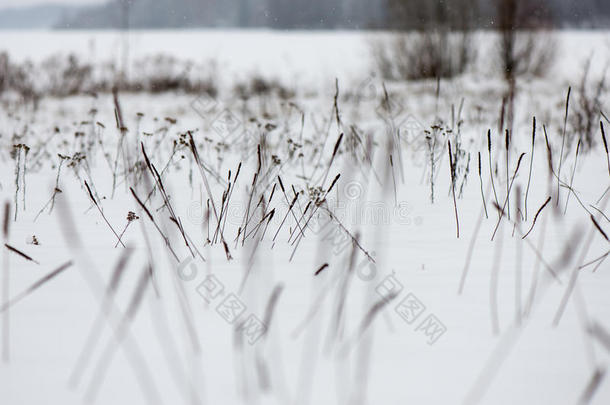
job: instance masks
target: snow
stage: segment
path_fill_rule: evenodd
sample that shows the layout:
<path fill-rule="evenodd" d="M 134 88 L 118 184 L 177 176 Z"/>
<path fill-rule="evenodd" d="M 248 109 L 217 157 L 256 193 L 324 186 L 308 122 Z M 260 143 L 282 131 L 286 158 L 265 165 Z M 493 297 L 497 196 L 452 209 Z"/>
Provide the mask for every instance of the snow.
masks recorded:
<path fill-rule="evenodd" d="M 256 30 L 157 30 L 153 31 L 141 30 L 124 33 L 113 31 L 0 31 L 1 48 L 18 61 L 26 60 L 39 61 L 59 52 L 65 54 L 74 53 L 91 62 L 121 61 L 123 45 L 126 38 L 130 57 L 134 59 L 161 53 L 198 62 L 214 61 L 229 77 L 236 76 L 241 77 L 257 73 L 267 77 L 271 75 L 285 80 L 299 82 L 305 80 L 307 85 L 316 80 L 340 78 L 352 79 L 364 77 L 376 68 L 370 60 L 370 45 L 376 39 L 389 37 L 394 34 L 379 32 L 345 31 L 277 31 L 260 29 Z M 560 75 L 564 79 L 580 71 L 586 58 L 594 56 L 593 66 L 602 69 L 607 62 L 605 56 L 610 46 L 610 40 L 606 31 L 567 31 L 556 32 L 556 39 L 559 47 Z M 488 61 L 493 33 L 483 31 L 475 34 L 479 39 L 478 57 L 485 73 L 489 72 Z"/>
<path fill-rule="evenodd" d="M 258 72 L 304 89 L 316 84 L 321 91 L 310 96 L 301 91 L 293 101 L 306 114 L 302 134 L 300 111 L 273 96 L 250 99 L 246 105 L 224 92 L 215 107 L 202 113 L 192 106 L 197 97 L 181 94 L 121 94 L 119 98 L 127 132 L 121 149 L 111 94 L 42 100 L 38 110 L 7 102 L 0 112 L 1 198 L 15 206 L 16 161 L 9 155 L 15 143 L 29 145 L 25 178 L 17 197 L 17 221 L 11 221 L 8 244 L 32 256 L 40 265 L 4 250 L 9 262 L 11 298 L 70 259 L 75 264 L 10 308 L 10 362 L 0 364 L 0 399 L 6 404 L 52 403 L 214 403 L 307 404 L 577 403 L 596 369 L 608 366 L 608 349 L 587 330 L 592 322 L 610 329 L 607 263 L 574 269 L 608 251 L 608 244 L 594 228 L 587 211 L 590 203 L 607 214 L 600 197 L 608 185 L 608 170 L 599 134 L 595 148 L 579 158 L 573 185 L 584 208 L 572 194 L 564 216 L 568 191 L 563 187 L 556 209 L 557 180 L 549 178 L 542 124 L 547 128 L 555 165 L 559 156 L 567 85 L 577 86 L 584 59 L 595 51 L 594 75 L 608 57 L 607 32 L 560 32 L 561 56 L 550 78 L 520 81 L 509 166 L 512 176 L 519 153 L 525 153 L 511 196 L 519 185 L 523 195 L 528 181 L 532 115 L 538 117 L 536 149 L 528 200 L 528 220 L 516 230 L 504 219 L 494 240 L 490 240 L 498 218 L 491 190 L 485 194 L 490 219 L 483 219 L 461 295 L 457 292 L 482 205 L 476 158 L 481 151 L 484 190 L 488 190 L 486 128 L 493 128 L 493 162 L 499 166 L 495 186 L 501 204 L 506 195 L 504 139 L 496 130 L 504 85 L 481 63 L 465 76 L 443 84 L 438 108 L 432 83 L 388 83 L 389 93 L 421 127 L 429 129 L 438 115 L 450 129 L 452 112 L 464 98 L 462 146 L 472 159 L 462 197 L 456 199 L 461 236 L 457 239 L 447 149 L 440 152 L 431 204 L 428 158 L 422 134 L 394 150 L 392 171 L 387 154 L 387 117 L 379 107 L 384 93 L 378 77 L 373 79 L 373 93 L 359 102 L 348 94 L 369 78 L 368 34 L 350 32 L 130 32 L 130 58 L 167 51 L 182 59 L 215 60 L 225 85 Z M 77 52 L 93 62 L 120 57 L 120 35 L 114 32 L 4 32 L 0 36 L 11 58 L 41 60 L 56 52 Z M 294 246 L 287 242 L 296 221 L 286 213 L 293 191 L 322 184 L 326 190 L 339 172 L 341 177 L 327 198 L 335 215 L 352 235 L 358 235 L 362 250 L 327 232 L 340 230 L 336 223 L 310 223 L 292 258 Z M 141 178 L 123 174 L 124 161 L 143 160 L 139 141 L 158 170 L 183 229 L 205 260 L 191 254 L 157 191 L 145 204 L 177 253 L 177 261 L 128 187 L 145 201 L 154 181 L 148 172 Z M 218 313 L 218 304 L 235 292 L 246 308 L 238 323 L 252 314 L 262 321 L 277 286 L 282 288 L 267 332 L 252 344 Z M 228 261 L 221 243 L 207 244 L 206 201 L 211 197 L 219 211 L 229 169 L 234 179 L 239 162 L 243 164 L 226 213 L 225 237 L 233 259 Z M 127 229 L 122 242 L 134 250 L 110 309 L 100 312 L 105 289 L 124 250 L 88 196 L 84 181 L 89 183 L 106 217 L 118 234 L 126 227 L 128 210 L 140 216 Z M 266 210 L 277 209 L 262 239 L 265 222 L 252 238 L 235 240 L 248 205 L 252 181 L 258 165 L 257 147 L 265 135 L 260 183 L 250 205 L 249 233 L 263 217 L 257 204 L 263 191 L 267 202 L 275 181 L 275 195 Z M 155 276 L 124 336 L 119 325 L 148 262 Z M 101 312 L 100 333 L 77 387 L 69 387 L 69 379 L 89 333 Z M 171 160 L 173 141 L 190 130 L 207 169 L 210 197 L 190 150 L 185 146 Z M 55 208 L 34 219 L 53 193 L 60 153 L 71 156 L 80 150 L 88 157 L 75 168 L 63 163 Z M 409 325 L 394 308 L 412 293 L 426 309 Z M 370 311 L 383 298 L 378 292 L 389 285 L 402 286 L 398 296 L 373 317 L 370 325 L 360 334 Z M 239 128 L 229 135 L 217 132 L 218 117 L 226 108 L 239 119 Z M 208 303 L 201 295 L 203 281 L 212 274 L 224 291 Z M 532 312 L 526 317 L 515 310 L 516 290 L 524 309 L 534 276 L 538 281 Z M 574 271 L 579 279 L 558 325 L 552 323 Z M 493 334 L 491 287 L 496 270 L 499 333 Z M 427 337 L 421 323 L 433 314 L 447 331 Z M 610 385 L 603 379 L 590 404 L 606 404 L 610 398 Z M 561 180 L 569 182 L 574 162 L 575 144 L 565 154 Z M 552 199 L 524 243 L 519 235 L 532 226 L 532 217 L 550 194 Z M 339 78 L 340 129 L 332 112 L 335 77 Z M 368 159 L 353 137 L 352 125 L 365 142 L 374 140 Z M 536 261 L 535 246 L 548 266 L 558 272 L 561 285 Z M 288 138 L 303 145 L 304 159 L 290 153 Z M 111 360 L 102 380 L 92 377 L 103 360 Z M 141 388 L 143 370 L 134 364 L 143 364 L 154 384 Z M 337 157 L 330 158 L 340 133 L 345 133 Z M 608 230 L 608 220 L 593 211 L 602 228 Z M 114 157 L 118 156 L 117 185 L 113 187 Z M 296 206 L 301 213 L 308 201 L 304 194 Z M 212 236 L 217 223 L 212 211 L 209 231 Z M 287 198 L 281 194 L 278 174 L 286 188 Z M 340 323 L 336 317 L 346 291 Z M 287 215 L 274 244 L 271 239 Z M 41 245 L 27 243 L 35 234 Z M 374 254 L 374 265 L 362 251 Z M 447 148 L 445 135 L 439 148 Z M 328 267 L 313 275 L 326 262 Z"/>

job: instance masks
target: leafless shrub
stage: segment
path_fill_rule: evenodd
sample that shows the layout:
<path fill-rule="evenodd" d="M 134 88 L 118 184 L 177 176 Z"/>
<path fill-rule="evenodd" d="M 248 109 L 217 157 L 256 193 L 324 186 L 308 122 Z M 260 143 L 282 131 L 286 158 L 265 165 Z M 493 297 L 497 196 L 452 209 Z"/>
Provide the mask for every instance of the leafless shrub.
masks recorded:
<path fill-rule="evenodd" d="M 80 62 L 76 55 L 70 54 L 67 58 L 58 54 L 50 57 L 43 61 L 41 67 L 41 72 L 44 78 L 44 87 L 39 89 L 50 96 L 64 97 L 91 91 L 93 85 L 92 78 L 92 66 L 88 64 Z"/>
<path fill-rule="evenodd" d="M 601 110 L 602 98 L 607 89 L 606 80 L 606 76 L 607 66 L 599 76 L 595 78 L 591 77 L 591 58 L 589 58 L 585 64 L 580 82 L 576 89 L 575 100 L 571 107 L 570 121 L 572 129 L 568 143 L 569 146 L 575 143 L 577 137 L 582 143 L 581 148 L 584 153 L 594 147 L 599 134 L 599 124 L 601 117 Z"/>
<path fill-rule="evenodd" d="M 544 77 L 553 65 L 556 55 L 556 41 L 553 35 L 550 31 L 542 30 L 529 31 L 503 30 L 500 34 L 498 50 L 500 65 L 503 74 L 508 81 L 520 76 Z"/>
<path fill-rule="evenodd" d="M 496 8 L 499 36 L 497 49 L 499 64 L 503 74 L 508 81 L 513 81 L 516 77 L 526 75 L 540 77 L 544 76 L 551 67 L 556 55 L 556 42 L 551 32 L 546 29 L 549 24 L 549 18 L 544 11 L 544 6 L 523 0 L 496 0 Z"/>
<path fill-rule="evenodd" d="M 10 71 L 9 58 L 7 52 L 2 52 L 0 55 L 0 93 L 5 91 L 8 87 L 9 77 Z"/>
<path fill-rule="evenodd" d="M 283 99 L 289 99 L 294 97 L 295 95 L 294 91 L 285 86 L 277 80 L 273 79 L 267 79 L 259 75 L 255 75 L 248 80 L 237 83 L 234 87 L 234 92 L 240 99 L 245 100 L 255 96 L 268 96 L 274 94 Z"/>
<path fill-rule="evenodd" d="M 158 93 L 168 91 L 175 91 L 188 86 L 188 78 L 187 76 L 190 66 L 181 64 L 176 58 L 168 55 L 156 55 L 150 58 L 146 58 L 136 61 L 134 67 L 135 75 L 141 79 L 133 79 L 126 81 L 129 90 L 149 91 L 153 93 Z"/>
<path fill-rule="evenodd" d="M 514 115 L 514 106 L 517 90 L 517 78 L 521 76 L 540 77 L 544 76 L 552 66 L 556 53 L 556 46 L 555 41 L 550 31 L 545 30 L 550 24 L 550 14 L 544 0 L 534 3 L 527 0 L 495 0 L 497 27 L 499 35 L 496 48 L 497 56 L 496 60 L 507 84 L 507 88 L 503 100 L 503 111 L 500 130 L 505 129 L 512 130 Z"/>
<path fill-rule="evenodd" d="M 36 99 L 41 95 L 56 97 L 63 97 L 94 92 L 111 92 L 115 87 L 122 91 L 137 91 L 155 93 L 178 91 L 195 94 L 207 93 L 215 98 L 218 91 L 215 81 L 213 66 L 197 65 L 190 61 L 183 61 L 167 55 L 157 55 L 145 57 L 135 62 L 131 77 L 126 78 L 114 63 L 99 62 L 95 67 L 85 62 L 80 61 L 76 55 L 64 56 L 60 54 L 53 55 L 36 65 L 30 62 L 12 63 L 7 53 L 0 53 L 0 94 L 7 91 L 15 92 L 27 100 Z"/>
<path fill-rule="evenodd" d="M 382 77 L 389 80 L 413 80 L 443 78 L 449 78 L 463 73 L 468 67 L 474 56 L 473 41 L 471 33 L 467 31 L 452 32 L 442 29 L 433 29 L 420 32 L 401 33 L 392 38 L 373 42 L 372 53 Z"/>
<path fill-rule="evenodd" d="M 391 0 L 390 4 L 394 25 L 401 32 L 389 40 L 382 40 L 374 42 L 372 52 L 379 70 L 384 78 L 393 80 L 400 79 L 415 80 L 453 77 L 464 72 L 474 56 L 473 39 L 471 33 L 477 11 L 476 3 L 468 0 L 457 0 L 441 2 L 424 0 Z"/>
<path fill-rule="evenodd" d="M 214 83 L 214 70 L 212 66 L 204 72 L 194 72 L 199 68 L 191 61 L 180 60 L 172 56 L 162 54 L 158 54 L 140 59 L 135 62 L 133 70 L 134 74 L 124 82 L 125 90 L 130 91 L 143 91 L 152 93 L 156 93 L 182 91 L 188 93 L 206 93 L 214 97 L 217 95 L 218 88 Z"/>
<path fill-rule="evenodd" d="M 26 102 L 32 101 L 36 104 L 39 98 L 33 83 L 33 66 L 31 62 L 27 61 L 23 63 L 19 64 L 12 63 L 9 56 L 5 51 L 0 54 L 0 94 L 7 92 L 14 92 L 20 96 Z"/>

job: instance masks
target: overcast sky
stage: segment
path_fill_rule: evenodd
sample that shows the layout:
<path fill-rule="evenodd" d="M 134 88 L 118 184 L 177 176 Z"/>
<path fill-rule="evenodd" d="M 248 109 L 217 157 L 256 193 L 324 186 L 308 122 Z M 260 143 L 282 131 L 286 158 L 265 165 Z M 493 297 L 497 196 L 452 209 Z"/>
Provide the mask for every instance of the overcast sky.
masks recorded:
<path fill-rule="evenodd" d="M 103 0 L 0 0 L 0 8 L 16 7 L 29 6 L 43 4 L 59 4 L 82 5 L 88 5 L 102 3 L 105 1 Z"/>

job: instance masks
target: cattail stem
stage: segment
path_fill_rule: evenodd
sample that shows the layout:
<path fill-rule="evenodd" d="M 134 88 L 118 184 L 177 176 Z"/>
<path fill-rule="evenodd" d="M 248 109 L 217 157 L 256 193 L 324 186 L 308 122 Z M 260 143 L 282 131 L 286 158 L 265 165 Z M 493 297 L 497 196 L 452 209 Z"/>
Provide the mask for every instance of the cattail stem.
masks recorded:
<path fill-rule="evenodd" d="M 538 210 L 535 215 L 533 222 L 529 230 L 523 235 L 522 239 L 525 239 L 533 229 L 536 223 L 536 221 L 541 212 L 551 200 L 551 199 L 550 195 L 545 202 Z"/>
<path fill-rule="evenodd" d="M 20 177 L 21 155 L 21 145 L 17 145 L 17 158 L 15 172 L 15 191 L 14 200 L 15 206 L 14 219 L 15 223 L 17 221 L 18 207 L 18 196 L 20 188 Z"/>
<path fill-rule="evenodd" d="M 602 135 L 603 144 L 606 154 L 608 170 L 609 176 L 610 174 L 610 157 L 607 140 L 605 134 L 604 126 L 602 121 L 600 121 L 601 137 Z"/>
<path fill-rule="evenodd" d="M 525 221 L 527 222 L 528 214 L 528 207 L 527 205 L 530 186 L 532 174 L 533 163 L 535 146 L 536 130 L 536 119 L 537 118 L 533 117 L 532 132 L 532 144 L 530 160 L 529 173 L 524 202 L 525 217 Z"/>
<path fill-rule="evenodd" d="M 40 263 L 28 255 L 19 250 L 12 246 L 6 243 L 5 244 L 4 246 L 10 251 L 20 256 L 24 259 L 28 261 L 30 261 L 37 264 L 41 264 Z"/>
<path fill-rule="evenodd" d="M 556 206 L 560 205 L 559 204 L 560 188 L 560 178 L 562 166 L 563 157 L 565 145 L 566 131 L 567 121 L 569 109 L 569 102 L 571 90 L 571 87 L 569 87 L 566 99 L 564 120 L 562 136 L 562 145 L 559 159 L 559 163 L 557 177 L 557 187 Z"/>
<path fill-rule="evenodd" d="M 515 297 L 514 295 L 515 303 L 515 323 L 518 327 L 521 325 L 523 313 L 522 296 L 522 267 L 523 251 L 522 240 L 517 240 L 516 244 L 515 259 Z M 520 185 L 517 185 L 515 195 L 516 207 L 520 207 L 521 201 L 521 190 Z M 521 217 L 518 211 L 515 221 L 515 228 L 520 235 L 521 233 Z"/>
<path fill-rule="evenodd" d="M 488 157 L 490 173 L 490 178 L 495 201 L 498 206 L 500 204 L 499 203 L 495 186 L 494 181 L 494 174 L 492 166 L 492 156 L 491 135 L 491 130 L 488 130 L 487 136 L 488 150 Z"/>
<path fill-rule="evenodd" d="M 395 200 L 395 206 L 397 206 L 397 190 L 395 177 L 393 161 L 392 156 L 390 153 L 389 158 L 391 168 L 393 183 L 394 194 Z"/>
<path fill-rule="evenodd" d="M 479 151 L 478 153 L 478 172 L 480 180 L 480 188 L 483 205 L 485 216 L 487 218 L 488 218 L 488 214 L 486 204 L 485 197 L 483 191 L 482 171 L 481 170 L 481 155 Z"/>
<path fill-rule="evenodd" d="M 450 165 L 451 185 L 454 207 L 455 216 L 456 220 L 456 235 L 459 239 L 459 222 L 457 206 L 455 191 L 455 168 L 452 155 L 452 150 L 450 140 L 448 140 L 448 149 Z"/>
<path fill-rule="evenodd" d="M 509 157 L 510 137 L 510 133 L 508 129 L 506 129 L 505 134 L 506 161 L 506 198 L 505 202 L 507 205 L 506 207 L 508 219 L 510 220 L 510 197 L 509 174 Z"/>
<path fill-rule="evenodd" d="M 5 363 L 8 363 L 10 356 L 10 320 L 9 311 L 7 310 L 3 312 L 2 323 L 2 358 Z M 8 251 L 3 251 L 3 266 L 2 289 L 2 302 L 8 302 L 10 295 L 10 279 L 9 258 Z M 10 213 L 10 203 L 7 201 L 4 208 L 3 237 L 5 243 L 8 242 L 9 237 Z"/>

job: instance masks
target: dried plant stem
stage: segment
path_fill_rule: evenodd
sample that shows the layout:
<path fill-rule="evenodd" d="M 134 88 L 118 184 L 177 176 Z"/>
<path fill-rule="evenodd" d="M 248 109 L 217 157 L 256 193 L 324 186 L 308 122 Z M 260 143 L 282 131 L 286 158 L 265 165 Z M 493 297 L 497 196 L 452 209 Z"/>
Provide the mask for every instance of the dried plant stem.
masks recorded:
<path fill-rule="evenodd" d="M 457 206 L 455 191 L 455 166 L 453 161 L 451 144 L 449 139 L 448 144 L 448 149 L 450 165 L 451 184 L 451 188 L 453 199 L 454 209 L 456 221 L 456 237 L 459 238 L 459 222 Z"/>
<path fill-rule="evenodd" d="M 604 238 L 606 241 L 610 242 L 610 240 L 604 230 L 603 230 L 599 224 L 595 219 L 593 215 L 591 215 L 590 218 L 593 223 L 595 227 Z"/>
<path fill-rule="evenodd" d="M 569 299 L 576 285 L 580 271 L 578 267 L 584 263 L 589 249 L 593 245 L 592 241 L 599 229 L 595 225 L 595 221 L 593 221 L 593 225 L 585 242 L 582 246 L 581 251 L 576 263 L 577 264 L 571 272 L 570 279 L 563 295 L 559 306 L 553 320 L 553 325 L 557 326 L 561 320 Z M 606 198 L 601 208 L 603 211 L 606 207 L 607 203 L 610 199 Z M 592 215 L 591 219 L 595 219 Z"/>
<path fill-rule="evenodd" d="M 530 249 L 541 262 L 553 278 L 558 284 L 562 285 L 561 279 L 559 277 L 557 271 L 553 269 L 550 265 L 544 258 L 540 250 L 535 247 L 530 241 L 529 239 L 524 239 L 524 240 Z M 498 205 L 493 204 L 494 208 L 501 212 L 501 207 L 497 206 Z M 510 223 L 515 226 L 516 222 L 513 220 L 511 220 Z M 518 235 L 522 238 L 523 235 Z"/>
<path fill-rule="evenodd" d="M 2 313 L 2 356 L 3 362 L 8 363 L 10 358 L 10 318 L 9 311 L 7 310 Z M 7 302 L 10 298 L 10 279 L 9 258 L 8 251 L 4 250 L 2 255 L 3 259 L 2 296 L 2 302 Z M 3 236 L 5 243 L 9 241 L 10 211 L 10 204 L 7 200 L 4 207 Z"/>
<path fill-rule="evenodd" d="M 557 189 L 556 202 L 556 206 L 559 206 L 560 186 L 560 180 L 562 165 L 563 158 L 565 145 L 566 131 L 568 114 L 569 110 L 569 104 L 571 89 L 571 87 L 569 87 L 566 99 L 564 120 L 562 136 L 562 145 L 559 159 L 557 177 Z"/>
<path fill-rule="evenodd" d="M 578 162 L 578 158 L 581 144 L 581 140 L 579 139 L 578 141 L 576 150 L 575 155 L 575 159 L 573 168 L 570 181 L 570 185 L 568 195 L 566 199 L 566 202 L 564 210 L 564 216 L 567 212 L 568 205 L 570 197 L 572 193 L 575 174 Z"/>
<path fill-rule="evenodd" d="M 118 247 L 119 242 L 121 241 L 123 236 L 125 233 L 131 222 L 132 221 L 128 221 L 127 223 L 120 234 L 119 235 L 118 239 L 114 247 Z"/>
<path fill-rule="evenodd" d="M 530 314 L 535 300 L 539 277 L 540 266 L 543 261 L 538 257 L 536 257 L 530 286 L 524 310 L 523 318 L 528 318 Z M 546 235 L 546 226 L 548 221 L 546 217 L 545 217 L 541 226 L 542 230 L 539 235 L 537 246 L 537 250 L 541 252 L 544 247 Z M 521 239 L 525 239 L 525 234 Z M 547 202 L 547 204 L 550 200 L 550 196 Z"/>
<path fill-rule="evenodd" d="M 125 247 L 125 246 L 121 240 L 120 242 L 120 237 L 111 225 L 107 219 L 104 214 L 93 195 L 93 194 L 86 180 L 85 180 L 84 184 L 85 184 L 89 196 L 96 207 L 100 213 L 102 217 L 106 223 L 123 247 Z"/>
<path fill-rule="evenodd" d="M 134 250 L 128 248 L 123 250 L 115 266 L 101 302 L 98 313 L 89 332 L 84 345 L 77 358 L 76 363 L 69 378 L 69 386 L 75 389 L 78 385 L 80 380 L 103 330 L 104 321 L 108 314 L 116 292 L 118 289 L 124 274 L 124 271 Z"/>
<path fill-rule="evenodd" d="M 534 155 L 535 146 L 536 130 L 536 119 L 537 118 L 533 117 L 532 130 L 532 144 L 530 160 L 528 179 L 525 196 L 524 202 L 525 218 L 525 222 L 527 222 L 528 214 L 528 205 L 527 205 L 530 186 L 532 174 Z"/>
<path fill-rule="evenodd" d="M 550 195 L 545 202 L 538 210 L 535 215 L 534 219 L 530 228 L 523 236 L 522 239 L 525 239 L 533 229 L 536 223 L 537 219 L 541 212 L 547 205 L 551 200 L 551 199 Z"/>
<path fill-rule="evenodd" d="M 600 121 L 600 126 L 602 139 L 604 148 L 606 155 L 608 170 L 609 176 L 610 174 L 610 157 L 609 150 L 604 128 L 603 123 L 604 122 Z"/>
<path fill-rule="evenodd" d="M 63 164 L 65 159 L 61 158 L 60 157 L 60 162 L 59 162 L 55 185 L 52 196 L 42 209 L 39 211 L 34 219 L 34 223 L 37 219 L 44 211 L 49 204 L 51 205 L 49 209 L 49 214 L 52 212 L 55 204 L 55 199 L 57 194 L 62 192 L 60 188 L 59 190 L 59 182 L 61 170 Z"/>
<path fill-rule="evenodd" d="M 502 207 L 498 220 L 491 239 L 493 241 L 494 238 L 500 224 L 508 203 L 508 200 L 510 195 L 510 191 L 520 166 L 521 161 L 523 157 L 526 154 L 522 153 L 519 158 L 517 164 L 516 168 L 514 172 L 511 180 L 509 184 L 507 196 Z M 508 218 L 510 222 L 510 217 L 508 217 Z"/>
<path fill-rule="evenodd" d="M 462 275 L 460 280 L 460 284 L 458 290 L 458 295 L 462 294 L 465 284 L 466 279 L 470 265 L 476 242 L 483 220 L 483 214 L 487 215 L 486 210 L 481 210 L 479 217 L 475 226 L 475 229 L 471 238 L 463 270 L 462 271 Z M 490 185 L 488 184 L 487 191 L 488 195 L 490 191 Z"/>
<path fill-rule="evenodd" d="M 480 182 L 480 188 L 483 205 L 485 216 L 487 218 L 488 218 L 488 214 L 486 205 L 485 196 L 483 192 L 483 182 L 482 178 L 481 161 L 481 155 L 479 151 L 478 154 L 478 171 Z"/>
<path fill-rule="evenodd" d="M 40 287 L 55 277 L 68 268 L 73 264 L 72 261 L 68 261 L 50 273 L 46 275 L 34 283 L 29 287 L 25 290 L 9 300 L 4 302 L 0 307 L 0 313 L 7 312 L 10 308 L 29 295 L 35 291 Z"/>
<path fill-rule="evenodd" d="M 129 334 L 129 328 L 138 311 L 146 291 L 151 283 L 150 278 L 150 270 L 147 265 L 142 272 L 138 280 L 125 313 L 114 331 L 115 339 L 110 341 L 106 346 L 103 351 L 97 366 L 94 370 L 89 385 L 85 394 L 85 398 L 87 402 L 93 402 L 97 395 L 97 393 L 103 382 L 105 374 L 112 361 L 117 350 Z M 153 401 L 153 403 L 160 403 L 160 399 L 151 395 L 148 399 Z"/>
<path fill-rule="evenodd" d="M 218 223 L 220 220 L 214 201 L 212 193 L 204 169 L 203 164 L 201 160 L 191 133 L 189 131 L 189 143 L 191 150 L 196 162 L 198 167 L 207 192 L 209 197 L 208 199 L 211 203 L 213 212 Z M 232 258 L 227 244 L 223 235 L 222 230 L 220 233 L 221 241 L 223 245 L 227 259 L 228 261 Z"/>
<path fill-rule="evenodd" d="M 20 188 L 20 181 L 21 151 L 21 147 L 19 146 L 18 150 L 16 166 L 15 171 L 15 184 L 16 188 L 15 189 L 14 202 L 15 206 L 14 219 L 15 222 L 17 220 L 18 208 L 18 196 Z"/>
<path fill-rule="evenodd" d="M 179 264 L 180 260 L 175 252 L 172 247 L 169 239 L 163 232 L 159 227 L 154 218 L 146 206 L 144 205 L 135 192 L 134 188 L 130 188 L 132 195 L 138 204 L 144 211 L 155 227 L 164 241 L 166 245 L 172 254 L 172 255 Z"/>
<path fill-rule="evenodd" d="M 23 206 L 22 211 L 26 211 L 26 185 L 27 163 L 27 159 L 30 148 L 29 147 L 24 145 L 24 152 L 23 165 L 22 182 L 23 186 L 22 197 L 22 204 Z"/>
<path fill-rule="evenodd" d="M 185 244 L 191 253 L 192 257 L 196 257 L 189 243 L 180 218 L 176 215 L 167 193 L 164 185 L 162 181 L 161 176 L 158 172 L 156 168 L 150 161 L 145 151 L 144 146 L 142 142 L 141 149 L 147 166 L 150 172 L 154 179 L 158 189 L 159 190 L 164 202 L 164 206 L 166 207 L 170 214 L 170 220 L 175 223 L 183 239 Z"/>
<path fill-rule="evenodd" d="M 522 268 L 523 252 L 522 239 L 516 240 L 515 263 L 515 323 L 517 326 L 521 326 L 523 313 L 522 304 Z M 519 184 L 516 189 L 515 197 L 517 207 L 520 207 L 521 199 L 521 189 Z M 515 230 L 521 234 L 521 217 L 518 212 L 516 216 L 515 225 Z"/>
<path fill-rule="evenodd" d="M 610 250 L 608 251 L 607 251 L 603 254 L 595 259 L 592 260 L 580 266 L 579 265 L 579 269 L 582 269 L 595 263 L 598 263 L 596 267 L 593 271 L 594 272 L 601 263 L 602 262 L 610 255 Z"/>
<path fill-rule="evenodd" d="M 493 192 L 495 201 L 498 206 L 499 202 L 494 182 L 494 172 L 492 166 L 492 157 L 491 136 L 491 130 L 488 130 L 487 136 L 488 150 L 488 158 L 490 173 L 490 178 Z"/>
<path fill-rule="evenodd" d="M 499 273 L 502 262 L 503 244 L 503 236 L 504 232 L 502 229 L 499 239 L 496 243 L 494 249 L 494 254 L 491 272 L 489 297 L 490 301 L 490 311 L 492 334 L 496 337 L 500 332 L 499 314 L 498 303 L 498 293 Z"/>
<path fill-rule="evenodd" d="M 12 246 L 6 243 L 3 245 L 10 251 L 20 256 L 26 260 L 37 264 L 41 264 L 39 262 L 33 259 L 33 258 L 19 250 Z"/>
<path fill-rule="evenodd" d="M 505 137 L 506 159 L 506 198 L 505 202 L 506 206 L 506 210 L 509 221 L 510 219 L 510 197 L 509 174 L 509 160 L 510 154 L 509 156 L 510 140 L 510 133 L 507 128 L 505 131 Z"/>
<path fill-rule="evenodd" d="M 395 206 L 397 206 L 397 192 L 395 175 L 394 170 L 394 166 L 392 156 L 390 153 L 389 158 L 391 168 L 393 183 L 394 196 L 395 202 Z"/>

